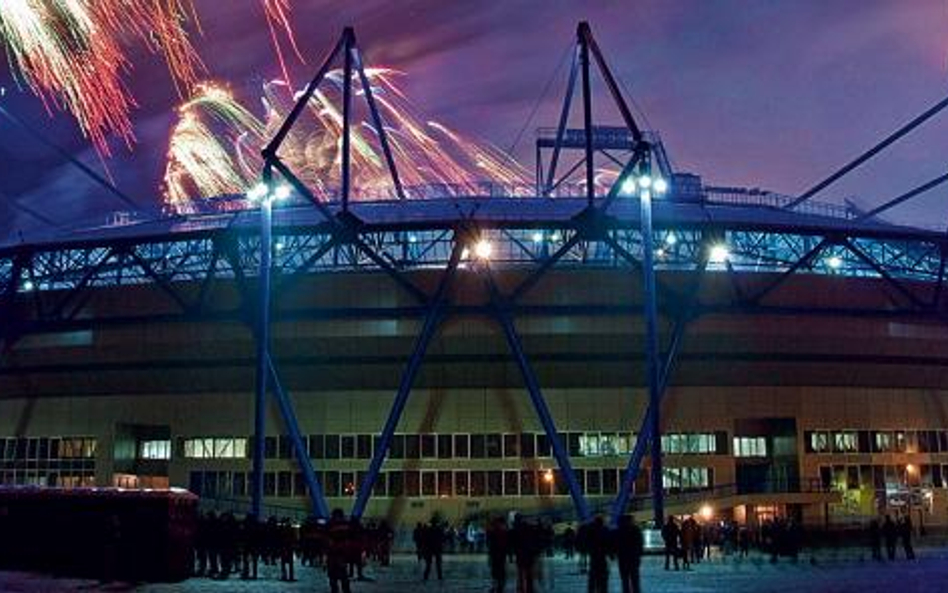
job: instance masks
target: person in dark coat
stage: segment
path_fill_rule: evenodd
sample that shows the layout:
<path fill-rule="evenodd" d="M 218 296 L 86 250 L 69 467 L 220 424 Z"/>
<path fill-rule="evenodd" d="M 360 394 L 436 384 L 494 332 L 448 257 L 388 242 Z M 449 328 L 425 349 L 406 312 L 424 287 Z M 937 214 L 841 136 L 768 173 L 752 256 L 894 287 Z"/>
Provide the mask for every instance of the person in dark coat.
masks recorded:
<path fill-rule="evenodd" d="M 514 520 L 514 525 L 510 533 L 510 545 L 514 553 L 517 570 L 517 593 L 535 593 L 536 569 L 539 552 L 539 548 L 537 544 L 537 535 L 532 525 L 528 524 L 519 513 Z"/>
<path fill-rule="evenodd" d="M 572 527 L 568 526 L 563 533 L 563 540 L 564 556 L 566 560 L 570 560 L 574 557 L 576 542 L 576 534 Z"/>
<path fill-rule="evenodd" d="M 590 525 L 589 538 L 587 549 L 589 556 L 589 571 L 587 581 L 587 593 L 608 593 L 608 583 L 609 567 L 608 560 L 613 554 L 612 538 L 601 516 L 597 516 Z"/>
<path fill-rule="evenodd" d="M 425 564 L 424 575 L 424 580 L 427 581 L 430 575 L 432 563 L 436 564 L 436 569 L 438 580 L 443 580 L 442 565 L 444 541 L 444 532 L 440 523 L 437 518 L 432 518 L 429 524 L 424 528 L 422 537 L 423 545 L 422 551 Z"/>
<path fill-rule="evenodd" d="M 245 517 L 240 529 L 240 549 L 242 570 L 241 575 L 241 579 L 258 579 L 259 546 L 259 537 L 260 529 L 257 521 L 255 515 L 248 513 Z"/>
<path fill-rule="evenodd" d="M 508 551 L 510 547 L 509 534 L 505 520 L 501 517 L 495 517 L 487 530 L 486 539 L 492 584 L 491 593 L 504 593 L 506 585 L 506 560 Z"/>
<path fill-rule="evenodd" d="M 664 564 L 665 570 L 670 570 L 670 560 L 673 560 L 674 567 L 675 571 L 680 569 L 679 562 L 679 542 L 681 535 L 681 531 L 673 516 L 669 515 L 666 522 L 662 528 L 661 533 L 664 544 Z"/>
<path fill-rule="evenodd" d="M 327 527 L 327 538 L 326 557 L 327 573 L 331 593 L 351 593 L 350 584 L 347 568 L 347 564 L 351 542 L 350 524 L 345 518 L 342 510 L 337 508 L 332 511 L 331 518 Z"/>
<path fill-rule="evenodd" d="M 868 531 L 872 556 L 874 560 L 882 561 L 881 546 L 881 528 L 879 522 L 875 517 L 869 523 Z"/>
<path fill-rule="evenodd" d="M 642 555 L 644 550 L 644 540 L 642 531 L 635 522 L 633 516 L 623 515 L 620 519 L 615 536 L 615 551 L 618 561 L 620 580 L 623 593 L 641 593 L 640 567 Z"/>
<path fill-rule="evenodd" d="M 915 558 L 914 550 L 911 542 L 912 536 L 912 523 L 909 515 L 907 512 L 899 521 L 897 528 L 898 533 L 903 545 L 904 552 L 907 560 L 914 560 Z"/>
<path fill-rule="evenodd" d="M 289 518 L 285 518 L 279 523 L 278 534 L 279 538 L 278 543 L 281 574 L 281 580 L 289 582 L 295 581 L 295 557 L 297 545 L 297 535 L 296 530 Z"/>
<path fill-rule="evenodd" d="M 883 537 L 885 542 L 888 560 L 894 561 L 896 556 L 897 532 L 897 528 L 890 515 L 886 515 L 882 528 Z"/>
<path fill-rule="evenodd" d="M 417 561 L 420 563 L 423 559 L 424 535 L 425 528 L 421 522 L 417 522 L 412 535 L 415 548 Z"/>

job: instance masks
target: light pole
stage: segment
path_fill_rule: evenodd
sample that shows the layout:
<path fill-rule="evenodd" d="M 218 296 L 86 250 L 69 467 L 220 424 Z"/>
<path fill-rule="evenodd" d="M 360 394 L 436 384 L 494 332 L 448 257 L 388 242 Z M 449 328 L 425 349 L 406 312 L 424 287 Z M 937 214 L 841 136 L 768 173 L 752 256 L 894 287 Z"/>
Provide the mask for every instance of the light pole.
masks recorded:
<path fill-rule="evenodd" d="M 266 414 L 266 396 L 268 387 L 269 359 L 270 284 L 272 253 L 272 212 L 273 202 L 287 198 L 291 194 L 288 186 L 282 185 L 274 189 L 271 186 L 271 172 L 268 167 L 264 172 L 262 182 L 251 189 L 246 195 L 252 203 L 260 203 L 260 232 L 259 291 L 258 316 L 256 330 L 256 374 L 254 420 L 253 463 L 251 498 L 251 513 L 259 520 L 261 516 L 262 504 L 264 493 L 264 473 Z"/>
<path fill-rule="evenodd" d="M 651 483 L 653 503 L 653 516 L 657 529 L 664 523 L 664 504 L 661 435 L 660 431 L 661 377 L 662 371 L 658 353 L 657 301 L 654 263 L 654 249 L 652 215 L 652 197 L 664 195 L 668 188 L 668 182 L 660 177 L 652 178 L 650 167 L 646 160 L 644 174 L 638 177 L 630 176 L 622 182 L 621 193 L 632 196 L 637 192 L 640 203 L 640 232 L 642 240 L 642 266 L 644 297 L 644 315 L 646 323 L 645 345 L 647 382 L 649 395 L 647 412 L 648 416 L 647 426 L 650 438 L 651 466 Z"/>

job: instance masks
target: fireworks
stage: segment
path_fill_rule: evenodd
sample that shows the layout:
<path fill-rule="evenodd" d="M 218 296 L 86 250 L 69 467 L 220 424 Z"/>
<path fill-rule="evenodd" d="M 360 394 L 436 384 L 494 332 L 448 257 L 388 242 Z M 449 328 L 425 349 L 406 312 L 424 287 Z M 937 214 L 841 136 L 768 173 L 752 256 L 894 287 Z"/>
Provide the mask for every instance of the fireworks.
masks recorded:
<path fill-rule="evenodd" d="M 170 138 L 165 190 L 166 205 L 177 212 L 191 212 L 200 198 L 242 193 L 258 178 L 262 165 L 259 148 L 273 135 L 292 108 L 294 99 L 284 82 L 270 82 L 263 87 L 264 116 L 258 119 L 228 92 L 215 84 L 201 86 L 196 97 L 179 108 L 179 120 Z M 526 186 L 529 174 L 511 158 L 494 147 L 467 139 L 436 122 L 422 120 L 414 111 L 393 80 L 399 73 L 388 69 L 366 69 L 367 74 L 384 121 L 396 165 L 409 197 L 424 197 L 421 188 L 439 184 L 438 193 L 452 195 L 478 192 L 482 181 Z M 339 198 L 342 120 L 341 103 L 343 75 L 338 69 L 329 73 L 323 86 L 314 95 L 305 112 L 281 146 L 279 156 L 319 198 L 327 201 Z M 363 100 L 354 100 L 351 131 L 353 196 L 357 199 L 386 199 L 395 195 L 377 134 Z"/>
<path fill-rule="evenodd" d="M 49 111 L 54 107 L 69 111 L 76 119 L 80 128 L 102 154 L 109 154 L 108 137 L 114 134 L 129 145 L 135 140 L 129 113 L 136 103 L 122 80 L 131 67 L 120 40 L 137 38 L 153 51 L 162 52 L 181 95 L 186 97 L 202 66 L 183 26 L 189 20 L 196 20 L 189 0 L 1 0 L 0 5 L 0 38 L 14 71 L 44 103 Z"/>

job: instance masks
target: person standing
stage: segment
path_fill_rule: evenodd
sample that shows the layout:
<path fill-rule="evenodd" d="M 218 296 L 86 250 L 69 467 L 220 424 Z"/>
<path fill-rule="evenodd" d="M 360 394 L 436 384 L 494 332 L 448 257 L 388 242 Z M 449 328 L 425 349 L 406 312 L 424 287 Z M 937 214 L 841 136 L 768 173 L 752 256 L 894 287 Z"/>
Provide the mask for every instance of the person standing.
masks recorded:
<path fill-rule="evenodd" d="M 571 525 L 567 527 L 563 533 L 563 539 L 564 557 L 566 560 L 570 560 L 574 557 L 576 542 L 576 535 Z"/>
<path fill-rule="evenodd" d="M 644 541 L 642 531 L 635 522 L 633 516 L 623 515 L 620 519 L 615 540 L 615 552 L 617 556 L 622 593 L 641 593 L 640 567 L 641 559 L 644 549 Z"/>
<path fill-rule="evenodd" d="M 693 516 L 690 516 L 683 521 L 680 532 L 681 534 L 681 553 L 684 570 L 689 570 L 696 551 L 699 527 Z"/>
<path fill-rule="evenodd" d="M 423 560 L 424 534 L 425 528 L 421 522 L 417 522 L 412 534 L 413 542 L 415 546 L 416 558 L 419 563 Z"/>
<path fill-rule="evenodd" d="M 242 525 L 240 541 L 241 547 L 241 560 L 242 568 L 241 577 L 246 580 L 251 579 L 256 580 L 258 576 L 259 546 L 259 533 L 260 529 L 256 517 L 252 513 L 248 513 L 245 517 Z"/>
<path fill-rule="evenodd" d="M 882 531 L 885 542 L 888 560 L 894 561 L 896 556 L 897 532 L 897 528 L 890 515 L 887 514 L 883 524 Z"/>
<path fill-rule="evenodd" d="M 669 515 L 665 524 L 662 528 L 661 533 L 664 544 L 664 550 L 665 570 L 670 570 L 670 560 L 673 560 L 675 571 L 680 570 L 679 561 L 679 541 L 681 532 L 673 516 Z"/>
<path fill-rule="evenodd" d="M 510 542 L 506 522 L 503 517 L 495 517 L 489 526 L 486 537 L 489 564 L 492 582 L 491 593 L 504 593 L 506 585 L 506 560 Z"/>
<path fill-rule="evenodd" d="M 873 560 L 882 561 L 881 546 L 881 528 L 878 519 L 874 518 L 869 523 L 868 531 L 872 556 Z"/>
<path fill-rule="evenodd" d="M 912 538 L 912 522 L 908 512 L 899 520 L 898 527 L 899 536 L 902 541 L 903 547 L 907 560 L 915 560 L 915 555 L 911 540 Z"/>
<path fill-rule="evenodd" d="M 442 565 L 443 558 L 444 532 L 436 516 L 434 517 L 423 531 L 423 554 L 425 563 L 424 580 L 427 581 L 430 575 L 432 563 L 435 563 L 438 580 L 443 580 Z"/>
<path fill-rule="evenodd" d="M 351 593 L 350 584 L 347 568 L 347 562 L 349 554 L 350 540 L 350 524 L 346 521 L 342 510 L 338 508 L 332 511 L 330 520 L 327 529 L 327 552 L 326 557 L 327 573 L 331 593 Z"/>
<path fill-rule="evenodd" d="M 535 530 L 519 514 L 515 517 L 513 528 L 510 534 L 511 544 L 514 553 L 517 570 L 517 593 L 534 593 L 535 587 L 535 572 L 538 550 Z"/>
<path fill-rule="evenodd" d="M 597 516 L 591 524 L 589 532 L 588 552 L 589 558 L 589 570 L 587 582 L 587 593 L 608 593 L 608 579 L 609 571 L 608 558 L 613 555 L 611 535 L 605 525 L 602 516 Z"/>

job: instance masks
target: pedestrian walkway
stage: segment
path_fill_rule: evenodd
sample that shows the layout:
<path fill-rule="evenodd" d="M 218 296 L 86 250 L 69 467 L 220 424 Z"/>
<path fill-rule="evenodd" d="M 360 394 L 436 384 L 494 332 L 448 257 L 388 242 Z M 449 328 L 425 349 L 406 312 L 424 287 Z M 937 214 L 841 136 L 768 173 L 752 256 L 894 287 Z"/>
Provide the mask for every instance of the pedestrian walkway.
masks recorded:
<path fill-rule="evenodd" d="M 918 561 L 911 562 L 878 563 L 868 560 L 868 553 L 861 550 L 817 552 L 815 565 L 806 553 L 796 565 L 784 560 L 772 565 L 767 557 L 755 554 L 741 562 L 734 559 L 705 561 L 688 571 L 664 571 L 659 557 L 646 557 L 643 562 L 643 587 L 646 592 L 782 592 L 791 593 L 814 592 L 887 592 L 910 593 L 942 590 L 948 579 L 948 548 L 931 548 L 920 551 Z M 288 583 L 279 581 L 279 567 L 264 566 L 258 581 L 194 579 L 182 583 L 135 586 L 114 584 L 103 587 L 88 581 L 59 579 L 19 573 L 0 573 L 0 591 L 7 593 L 26 593 L 70 591 L 140 591 L 144 593 L 164 593 L 321 592 L 329 591 L 325 575 L 321 570 L 302 566 L 297 567 L 298 582 Z M 484 593 L 490 587 L 486 556 L 468 555 L 445 556 L 444 581 L 421 582 L 421 567 L 413 556 L 399 555 L 389 569 L 371 567 L 366 573 L 373 581 L 353 582 L 352 593 L 422 593 L 426 591 L 458 593 Z M 570 593 L 585 591 L 585 576 L 578 573 L 576 563 L 557 558 L 544 560 L 544 586 L 538 590 L 547 593 Z M 610 574 L 610 591 L 619 591 L 614 562 Z M 514 592 L 511 581 L 506 590 Z"/>

